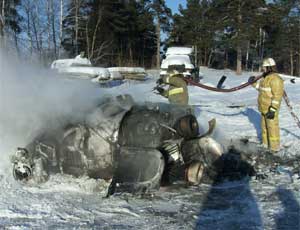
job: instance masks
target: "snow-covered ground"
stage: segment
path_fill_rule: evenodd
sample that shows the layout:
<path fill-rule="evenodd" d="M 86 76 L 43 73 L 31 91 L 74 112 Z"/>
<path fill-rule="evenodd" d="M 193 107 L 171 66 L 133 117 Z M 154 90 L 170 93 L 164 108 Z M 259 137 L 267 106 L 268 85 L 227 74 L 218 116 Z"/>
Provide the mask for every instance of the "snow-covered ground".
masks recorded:
<path fill-rule="evenodd" d="M 300 179 L 292 183 L 286 174 L 278 175 L 263 181 L 253 179 L 226 183 L 214 186 L 204 185 L 186 188 L 178 185 L 167 189 L 165 188 L 150 196 L 137 197 L 129 194 L 117 194 L 109 198 L 104 198 L 104 184 L 100 181 L 84 178 L 76 179 L 69 176 L 56 175 L 51 177 L 49 181 L 37 187 L 24 186 L 14 181 L 12 177 L 8 156 L 19 145 L 24 145 L 39 127 L 45 127 L 44 123 L 52 124 L 52 116 L 56 119 L 61 115 L 73 114 L 88 108 L 103 95 L 131 94 L 136 101 L 144 101 L 167 102 L 167 100 L 151 92 L 158 75 L 158 71 L 148 71 L 152 78 L 145 82 L 135 83 L 131 81 L 113 88 L 96 88 L 93 84 L 80 80 L 48 80 L 52 77 L 39 77 L 32 81 L 18 76 L 18 71 L 6 71 L 6 76 L 1 75 L 0 105 L 1 109 L 0 122 L 0 149 L 2 158 L 0 184 L 0 229 L 7 229 L 171 229 L 284 229 L 300 229 Z M 214 136 L 225 145 L 229 140 L 247 136 L 255 140 L 260 134 L 260 115 L 257 110 L 256 103 L 257 91 L 250 87 L 234 93 L 221 93 L 211 92 L 189 85 L 190 104 L 195 106 L 198 120 L 204 130 L 207 125 L 207 121 L 213 117 L 217 119 L 217 128 Z M 290 151 L 296 155 L 300 141 L 300 132 L 284 103 L 282 103 L 280 121 L 282 144 L 291 146 Z M 204 67 L 200 69 L 204 76 L 201 82 L 215 86 L 222 74 L 228 77 L 224 85 L 229 88 L 245 82 L 254 73 L 245 73 L 241 76 L 236 76 L 231 70 L 212 70 Z M 300 81 L 293 84 L 286 80 L 285 87 L 296 113 L 300 115 Z M 7 76 L 11 74 L 10 79 L 19 79 L 20 81 L 10 80 Z"/>

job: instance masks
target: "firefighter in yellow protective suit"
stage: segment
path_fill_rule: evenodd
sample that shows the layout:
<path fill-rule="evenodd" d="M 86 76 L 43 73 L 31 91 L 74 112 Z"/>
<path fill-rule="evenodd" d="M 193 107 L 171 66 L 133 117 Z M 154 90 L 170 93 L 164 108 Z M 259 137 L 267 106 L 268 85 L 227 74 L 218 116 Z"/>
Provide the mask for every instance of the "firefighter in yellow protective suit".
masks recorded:
<path fill-rule="evenodd" d="M 187 84 L 184 78 L 183 74 L 179 73 L 180 72 L 174 69 L 167 72 L 169 73 L 165 76 L 164 76 L 157 81 L 158 86 L 156 88 L 159 94 L 167 98 L 171 104 L 189 105 L 188 104 L 188 99 L 189 101 L 188 93 Z M 169 85 L 169 88 L 166 90 L 162 87 L 159 86 L 163 84 Z"/>
<path fill-rule="evenodd" d="M 278 118 L 280 106 L 284 91 L 284 86 L 283 81 L 276 71 L 276 64 L 273 58 L 267 58 L 263 60 L 262 68 L 263 66 L 264 75 L 263 79 L 257 82 L 252 85 L 259 91 L 258 102 L 258 108 L 261 113 L 261 119 L 262 141 L 263 145 L 268 147 L 271 151 L 276 152 L 280 150 L 280 137 L 279 120 Z M 254 80 L 254 77 L 250 77 L 248 81 L 250 82 Z"/>

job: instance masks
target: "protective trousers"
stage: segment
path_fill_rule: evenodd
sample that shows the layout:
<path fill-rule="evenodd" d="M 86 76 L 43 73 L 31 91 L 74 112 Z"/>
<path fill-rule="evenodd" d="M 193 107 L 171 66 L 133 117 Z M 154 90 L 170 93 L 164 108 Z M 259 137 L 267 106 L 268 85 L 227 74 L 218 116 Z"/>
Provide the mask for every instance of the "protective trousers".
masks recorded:
<path fill-rule="evenodd" d="M 269 146 L 267 147 L 273 151 L 279 151 L 280 147 L 280 136 L 279 123 L 278 112 L 276 112 L 274 119 L 267 119 L 265 115 L 263 114 L 261 114 L 261 123 L 262 137 L 262 141 L 264 145 Z"/>

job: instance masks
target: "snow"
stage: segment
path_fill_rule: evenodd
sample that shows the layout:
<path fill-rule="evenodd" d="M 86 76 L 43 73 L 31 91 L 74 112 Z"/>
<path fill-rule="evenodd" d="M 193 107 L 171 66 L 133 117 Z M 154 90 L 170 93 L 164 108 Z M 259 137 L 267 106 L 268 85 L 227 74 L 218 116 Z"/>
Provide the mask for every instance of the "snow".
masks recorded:
<path fill-rule="evenodd" d="M 107 81 L 122 80 L 125 78 L 134 79 L 145 80 L 146 72 L 144 68 L 138 67 L 114 67 L 108 68 L 96 67 L 92 67 L 91 63 L 88 59 L 78 56 L 73 59 L 60 59 L 53 62 L 50 69 L 53 69 L 63 77 L 68 78 L 72 78 L 89 79 L 93 82 L 98 83 L 102 83 Z"/>
<path fill-rule="evenodd" d="M 189 71 L 185 71 L 181 73 L 186 77 L 191 76 L 191 73 Z M 167 70 L 163 70 L 161 71 L 160 72 L 160 76 L 163 76 L 168 74 L 168 71 Z"/>
<path fill-rule="evenodd" d="M 88 79 L 92 78 L 92 82 L 97 82 L 110 79 L 110 73 L 106 68 L 96 67 L 92 67 L 92 65 L 89 59 L 85 58 L 83 58 L 79 55 L 72 59 L 59 59 L 54 61 L 51 65 L 51 69 L 55 70 L 62 75 L 66 77 L 88 78 Z"/>
<path fill-rule="evenodd" d="M 219 129 L 226 132 L 226 139 L 239 137 L 240 136 L 248 136 L 255 137 L 261 135 L 260 126 L 260 115 L 257 109 L 257 92 L 253 87 L 248 87 L 240 91 L 229 93 L 221 93 L 204 90 L 194 86 L 190 86 L 189 91 L 191 96 L 190 103 L 195 105 L 199 105 L 198 109 L 199 109 L 202 117 L 216 117 Z M 254 75 L 259 75 L 259 73 L 244 73 L 240 76 L 235 75 L 232 71 L 228 70 L 223 71 L 217 70 L 211 70 L 203 67 L 200 69 L 205 78 L 200 81 L 203 83 L 216 86 L 219 79 L 222 75 L 228 76 L 224 84 L 225 88 L 230 88 L 246 82 L 249 76 Z M 280 116 L 279 115 L 281 131 L 281 143 L 289 143 L 295 146 L 299 143 L 300 132 L 289 111 L 284 101 L 282 101 Z M 285 88 L 296 114 L 300 114 L 300 105 L 295 103 L 300 96 L 299 87 L 299 82 L 291 83 L 287 78 L 285 81 Z M 235 108 L 229 108 L 235 106 L 242 106 Z"/>
<path fill-rule="evenodd" d="M 193 48 L 187 47 L 169 47 L 166 52 L 167 57 L 169 55 L 188 55 L 192 54 L 193 50 Z"/>
<path fill-rule="evenodd" d="M 115 71 L 108 69 L 110 73 L 110 78 L 113 80 L 120 80 L 124 79 L 124 78 L 119 71 Z"/>
<path fill-rule="evenodd" d="M 58 69 L 58 73 L 64 73 L 72 76 L 76 76 L 93 78 L 97 77 L 97 79 L 102 80 L 106 80 L 110 79 L 110 73 L 106 68 L 96 67 L 68 67 L 64 68 L 60 68 Z"/>
<path fill-rule="evenodd" d="M 51 65 L 51 69 L 54 69 L 64 77 L 80 78 L 85 79 L 91 79 L 91 81 L 96 83 L 105 81 L 110 80 L 120 80 L 125 79 L 123 75 L 130 74 L 141 74 L 146 75 L 145 69 L 140 67 L 115 67 L 107 68 L 97 67 L 93 67 L 89 59 L 83 58 L 79 55 L 72 59 L 59 59 L 54 61 Z"/>
<path fill-rule="evenodd" d="M 88 66 L 86 67 L 92 66 L 92 65 L 89 59 L 85 58 L 81 58 L 79 54 L 78 56 L 77 56 L 73 59 L 60 59 L 56 60 L 51 64 L 51 68 L 54 69 L 58 69 L 67 67 L 76 66 Z"/>
<path fill-rule="evenodd" d="M 168 66 L 173 65 L 185 65 L 185 68 L 188 69 L 194 69 L 194 65 L 192 64 L 191 63 L 190 59 L 188 55 L 169 55 L 171 56 L 167 56 L 165 60 L 164 58 L 162 61 L 161 68 L 164 69 L 168 69 Z"/>
<path fill-rule="evenodd" d="M 6 66 L 2 64 L 0 103 L 5 112 L 0 115 L 0 150 L 2 155 L 0 183 L 0 228 L 7 229 L 197 229 L 300 229 L 299 209 L 300 195 L 300 182 L 296 177 L 294 183 L 290 183 L 285 174 L 271 176 L 268 180 L 258 181 L 253 178 L 211 186 L 203 184 L 199 186 L 187 188 L 179 183 L 171 187 L 162 189 L 152 195 L 138 196 L 127 194 L 116 194 L 109 198 L 103 198 L 108 185 L 104 181 L 87 178 L 75 178 L 65 175 L 53 175 L 48 182 L 36 187 L 22 185 L 13 180 L 7 154 L 18 146 L 25 144 L 39 128 L 51 127 L 53 120 L 65 115 L 77 115 L 96 104 L 97 99 L 107 95 L 131 94 L 136 101 L 168 102 L 165 98 L 153 93 L 152 89 L 159 74 L 158 71 L 149 71 L 150 80 L 138 84 L 131 82 L 112 88 L 96 88 L 93 84 L 75 79 L 69 80 L 47 77 L 42 72 L 32 71 L 20 80 L 21 75 L 16 69 L 5 71 Z M 257 109 L 257 91 L 250 87 L 234 93 L 220 93 L 207 91 L 194 86 L 189 86 L 190 104 L 195 106 L 198 121 L 204 131 L 207 127 L 207 121 L 214 117 L 218 120 L 214 137 L 226 146 L 230 139 L 236 139 L 247 136 L 255 140 L 260 136 L 260 115 Z M 300 132 L 283 101 L 280 113 L 281 144 L 289 143 L 294 154 L 299 154 Z M 215 86 L 222 75 L 226 75 L 225 87 L 229 88 L 247 81 L 248 77 L 259 73 L 244 73 L 240 76 L 229 70 L 215 70 L 201 67 L 200 71 L 203 75 L 202 83 Z M 300 99 L 299 80 L 294 85 L 286 79 L 285 87 L 296 114 L 300 114 Z M 14 79 L 19 80 L 14 85 Z"/>
<path fill-rule="evenodd" d="M 117 71 L 121 73 L 143 73 L 145 74 L 146 72 L 144 68 L 138 67 L 111 67 L 107 69 L 111 72 Z"/>

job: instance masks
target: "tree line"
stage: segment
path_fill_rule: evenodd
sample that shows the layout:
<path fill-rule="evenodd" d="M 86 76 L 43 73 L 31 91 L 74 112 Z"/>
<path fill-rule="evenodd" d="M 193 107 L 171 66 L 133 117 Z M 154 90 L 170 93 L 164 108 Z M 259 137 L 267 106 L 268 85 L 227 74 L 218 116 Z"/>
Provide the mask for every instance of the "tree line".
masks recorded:
<path fill-rule="evenodd" d="M 277 62 L 280 71 L 295 75 L 300 75 L 300 0 L 253 0 L 249 1 L 239 0 L 187 0 L 186 7 L 179 6 L 179 13 L 172 15 L 171 11 L 167 6 L 165 0 L 21 0 L 0 0 L 0 46 L 6 46 L 13 47 L 19 56 L 26 57 L 27 60 L 35 58 L 47 64 L 58 58 L 74 57 L 82 51 L 96 66 L 130 66 L 159 67 L 163 49 L 169 46 L 193 46 L 195 51 L 195 59 L 197 64 L 216 68 L 234 68 L 239 74 L 243 69 L 250 70 L 258 70 L 263 57 L 273 57 Z M 168 38 L 161 42 L 162 33 L 166 34 Z"/>
<path fill-rule="evenodd" d="M 196 53 L 196 60 L 199 65 L 209 66 L 217 68 L 236 68 L 237 73 L 241 73 L 242 69 L 251 70 L 258 70 L 263 57 L 272 57 L 277 61 L 279 71 L 285 72 L 294 75 L 300 75 L 300 0 L 276 0 L 272 1 L 256 0 L 247 1 L 241 0 L 187 0 L 187 4 L 186 9 L 180 6 L 179 13 L 173 16 L 173 26 L 168 43 L 170 45 L 182 45 L 189 44 L 195 47 Z"/>
<path fill-rule="evenodd" d="M 0 0 L 0 34 L 1 46 L 10 46 L 15 48 L 19 55 L 24 55 L 28 59 L 33 58 L 41 60 L 46 64 L 58 58 L 73 57 L 84 51 L 86 56 L 96 65 L 109 66 L 140 66 L 151 67 L 160 62 L 160 54 L 161 32 L 170 29 L 171 10 L 166 5 L 164 0 L 49 0 Z"/>

